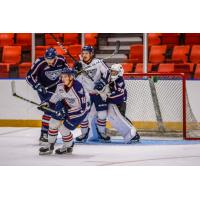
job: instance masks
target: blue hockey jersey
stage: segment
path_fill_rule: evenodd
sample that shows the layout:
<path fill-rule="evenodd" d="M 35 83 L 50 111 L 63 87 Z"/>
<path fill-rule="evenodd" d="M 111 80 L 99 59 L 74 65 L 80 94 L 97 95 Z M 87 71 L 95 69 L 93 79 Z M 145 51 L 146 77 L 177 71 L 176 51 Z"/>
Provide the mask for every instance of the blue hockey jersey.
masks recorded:
<path fill-rule="evenodd" d="M 109 83 L 109 86 L 111 94 L 108 96 L 107 101 L 109 103 L 116 104 L 120 104 L 126 101 L 127 99 L 127 90 L 126 92 L 125 84 L 124 80 L 122 76 L 120 76 L 114 81 Z"/>
<path fill-rule="evenodd" d="M 42 86 L 47 87 L 55 83 L 58 83 L 61 72 L 63 68 L 68 67 L 66 63 L 66 61 L 64 57 L 60 55 L 58 55 L 53 65 L 54 66 L 49 66 L 44 57 L 38 58 L 35 62 L 31 69 L 29 71 L 26 78 L 27 82 L 33 87 L 38 83 L 40 83 Z M 56 88 L 55 86 L 54 89 Z"/>

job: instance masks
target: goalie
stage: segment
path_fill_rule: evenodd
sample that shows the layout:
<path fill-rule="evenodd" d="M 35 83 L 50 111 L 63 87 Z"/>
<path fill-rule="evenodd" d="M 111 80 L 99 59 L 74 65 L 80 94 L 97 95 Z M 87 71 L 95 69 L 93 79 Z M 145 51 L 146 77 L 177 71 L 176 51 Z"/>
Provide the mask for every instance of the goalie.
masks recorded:
<path fill-rule="evenodd" d="M 111 67 L 111 73 L 110 80 L 108 85 L 106 85 L 105 89 L 99 92 L 100 95 L 103 100 L 108 103 L 108 119 L 110 122 L 113 128 L 117 129 L 117 131 L 121 134 L 124 139 L 125 143 L 130 143 L 137 142 L 141 139 L 135 128 L 127 117 L 125 116 L 126 108 L 127 92 L 125 87 L 125 83 L 123 77 L 123 72 L 124 72 L 123 68 L 121 64 L 113 64 Z"/>

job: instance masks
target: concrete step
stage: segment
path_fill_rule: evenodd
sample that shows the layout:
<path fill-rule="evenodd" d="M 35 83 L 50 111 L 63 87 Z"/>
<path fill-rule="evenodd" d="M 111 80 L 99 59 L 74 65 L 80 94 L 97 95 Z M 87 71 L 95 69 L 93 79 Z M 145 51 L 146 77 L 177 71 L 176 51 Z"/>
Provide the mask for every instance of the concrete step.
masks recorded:
<path fill-rule="evenodd" d="M 107 50 L 105 51 L 109 50 L 113 50 L 114 51 L 116 47 L 117 46 L 99 46 L 99 50 Z M 126 45 L 121 45 L 120 48 L 120 50 L 128 50 L 129 51 L 130 50 L 130 46 Z"/>
<path fill-rule="evenodd" d="M 140 37 L 112 37 L 114 38 L 110 37 L 106 40 L 109 42 L 116 42 L 118 40 L 121 42 L 134 42 L 132 43 L 137 42 L 141 42 L 142 44 L 142 38 Z"/>
<path fill-rule="evenodd" d="M 117 54 L 115 55 L 111 58 L 122 59 L 127 59 L 127 56 L 124 54 Z M 112 54 L 96 54 L 96 57 L 100 59 L 102 59 L 111 55 Z"/>

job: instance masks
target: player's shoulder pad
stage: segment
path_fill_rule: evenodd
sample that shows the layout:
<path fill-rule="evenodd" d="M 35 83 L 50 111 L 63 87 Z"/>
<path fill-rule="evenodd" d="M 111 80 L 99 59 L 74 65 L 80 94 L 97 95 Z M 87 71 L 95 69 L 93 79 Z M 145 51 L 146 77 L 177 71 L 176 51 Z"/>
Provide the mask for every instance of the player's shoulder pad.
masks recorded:
<path fill-rule="evenodd" d="M 82 95 L 84 94 L 84 90 L 82 85 L 78 80 L 74 80 L 74 82 L 73 86 L 78 93 Z"/>
<path fill-rule="evenodd" d="M 120 87 L 121 87 L 125 84 L 124 81 L 123 77 L 121 76 L 119 76 L 116 80 L 116 84 Z"/>
<path fill-rule="evenodd" d="M 61 55 L 57 55 L 57 59 L 62 61 L 65 62 L 66 62 L 66 61 L 65 57 Z"/>
<path fill-rule="evenodd" d="M 65 91 L 64 87 L 64 83 L 59 83 L 57 86 L 57 91 L 60 93 L 64 93 Z"/>
<path fill-rule="evenodd" d="M 40 57 L 36 59 L 34 63 L 34 64 L 38 64 L 44 61 L 46 59 L 44 57 Z"/>

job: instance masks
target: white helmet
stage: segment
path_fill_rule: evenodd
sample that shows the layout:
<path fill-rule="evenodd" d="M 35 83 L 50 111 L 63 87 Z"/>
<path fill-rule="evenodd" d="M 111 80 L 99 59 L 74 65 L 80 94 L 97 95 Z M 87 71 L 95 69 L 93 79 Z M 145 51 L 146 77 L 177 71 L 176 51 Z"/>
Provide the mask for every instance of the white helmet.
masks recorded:
<path fill-rule="evenodd" d="M 121 64 L 113 64 L 111 67 L 111 81 L 115 81 L 119 76 L 123 76 L 124 70 Z M 116 73 L 114 74 L 112 74 L 112 71 L 116 71 Z"/>

